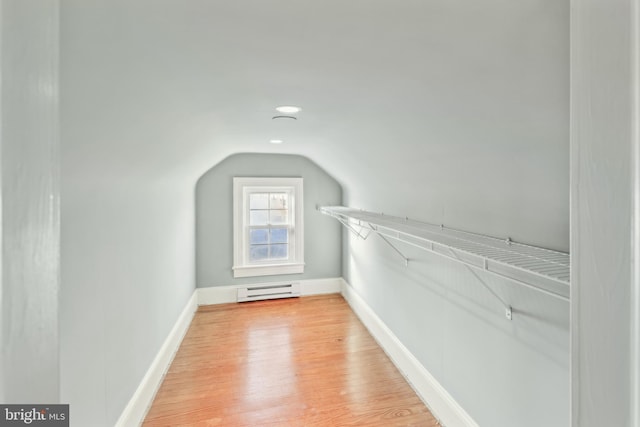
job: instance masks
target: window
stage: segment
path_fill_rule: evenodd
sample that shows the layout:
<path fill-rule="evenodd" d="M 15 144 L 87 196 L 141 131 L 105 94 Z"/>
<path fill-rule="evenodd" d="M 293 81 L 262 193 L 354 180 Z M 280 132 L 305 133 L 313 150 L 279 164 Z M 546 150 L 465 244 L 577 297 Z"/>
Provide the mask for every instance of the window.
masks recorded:
<path fill-rule="evenodd" d="M 271 275 L 303 273 L 304 269 L 303 251 L 304 247 L 303 234 L 303 178 L 253 178 L 235 177 L 233 182 L 234 188 L 234 277 L 245 277 Z"/>

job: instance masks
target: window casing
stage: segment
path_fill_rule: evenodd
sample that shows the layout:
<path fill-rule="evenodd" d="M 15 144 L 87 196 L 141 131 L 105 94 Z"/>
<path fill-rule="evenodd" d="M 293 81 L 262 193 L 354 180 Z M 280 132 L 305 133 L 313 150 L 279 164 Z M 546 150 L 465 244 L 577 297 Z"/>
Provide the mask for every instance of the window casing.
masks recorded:
<path fill-rule="evenodd" d="M 235 177 L 233 182 L 234 190 L 234 262 L 233 269 L 234 277 L 244 277 L 304 273 L 303 208 L 303 178 L 255 178 Z"/>

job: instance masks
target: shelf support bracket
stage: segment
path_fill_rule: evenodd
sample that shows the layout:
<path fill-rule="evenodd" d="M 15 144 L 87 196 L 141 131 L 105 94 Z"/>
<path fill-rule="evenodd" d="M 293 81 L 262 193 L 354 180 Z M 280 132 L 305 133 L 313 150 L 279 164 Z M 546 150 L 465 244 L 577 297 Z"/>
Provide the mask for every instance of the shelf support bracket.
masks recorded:
<path fill-rule="evenodd" d="M 365 228 L 364 226 L 361 226 L 360 230 L 356 230 L 354 226 L 348 222 L 349 221 L 338 217 L 335 217 L 342 225 L 357 236 L 363 240 L 366 240 L 369 235 L 370 231 L 368 229 L 366 235 L 361 232 L 366 229 Z"/>
<path fill-rule="evenodd" d="M 453 258 L 461 262 L 467 269 L 482 285 L 485 289 L 499 301 L 504 306 L 505 310 L 505 315 L 508 320 L 512 320 L 513 315 L 513 311 L 511 306 L 504 301 L 491 287 L 487 285 L 485 281 L 479 276 L 475 270 L 465 263 L 461 261 L 457 254 L 453 250 L 449 249 L 449 251 Z"/>
<path fill-rule="evenodd" d="M 405 263 L 405 267 L 408 267 L 409 259 L 408 257 L 407 257 L 394 245 L 383 235 L 371 224 L 369 224 L 370 229 L 372 230 L 386 243 L 397 253 L 403 258 Z"/>

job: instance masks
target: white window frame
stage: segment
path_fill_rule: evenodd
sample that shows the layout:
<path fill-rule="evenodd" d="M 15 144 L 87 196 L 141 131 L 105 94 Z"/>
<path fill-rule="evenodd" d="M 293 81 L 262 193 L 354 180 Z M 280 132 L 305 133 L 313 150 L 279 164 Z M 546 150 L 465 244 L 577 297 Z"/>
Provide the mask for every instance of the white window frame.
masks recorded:
<path fill-rule="evenodd" d="M 235 278 L 273 275 L 300 274 L 304 272 L 304 235 L 303 212 L 303 178 L 243 177 L 233 177 L 233 201 L 234 257 L 233 274 Z M 291 199 L 289 211 L 290 218 L 289 247 L 289 258 L 281 261 L 271 260 L 260 262 L 251 262 L 249 258 L 249 194 L 259 192 L 285 192 L 289 194 Z"/>

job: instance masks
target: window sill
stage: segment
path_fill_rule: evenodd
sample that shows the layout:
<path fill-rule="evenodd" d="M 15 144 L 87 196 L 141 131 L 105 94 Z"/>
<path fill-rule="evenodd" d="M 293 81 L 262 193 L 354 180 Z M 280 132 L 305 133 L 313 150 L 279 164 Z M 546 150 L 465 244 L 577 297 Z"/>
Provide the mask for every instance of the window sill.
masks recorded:
<path fill-rule="evenodd" d="M 234 278 L 277 275 L 296 274 L 300 274 L 304 272 L 304 263 L 300 264 L 290 264 L 268 265 L 246 266 L 233 266 L 233 274 Z"/>

